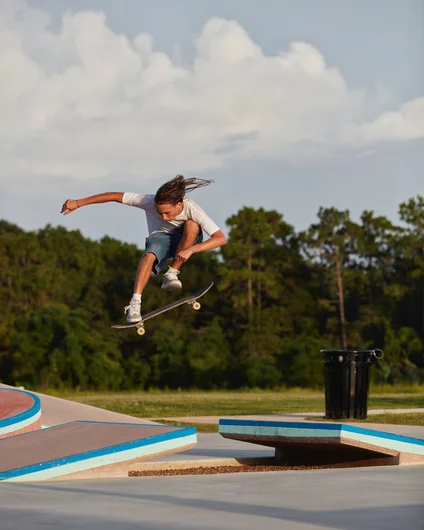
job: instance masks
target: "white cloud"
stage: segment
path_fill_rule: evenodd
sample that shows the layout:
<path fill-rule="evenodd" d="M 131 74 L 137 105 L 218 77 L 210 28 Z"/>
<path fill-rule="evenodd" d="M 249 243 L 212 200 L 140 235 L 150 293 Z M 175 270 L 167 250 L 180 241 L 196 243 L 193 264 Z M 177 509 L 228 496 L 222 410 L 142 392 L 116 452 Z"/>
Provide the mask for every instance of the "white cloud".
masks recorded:
<path fill-rule="evenodd" d="M 361 148 L 383 140 L 400 140 L 424 136 L 424 97 L 408 103 L 395 112 L 385 112 L 370 123 L 369 108 L 373 95 L 349 88 L 338 71 L 328 66 L 319 51 L 307 43 L 294 41 L 288 50 L 276 56 L 266 56 L 237 22 L 215 18 L 208 21 L 196 41 L 196 58 L 190 68 L 182 68 L 167 55 L 155 50 L 152 35 L 140 34 L 132 40 L 111 30 L 104 15 L 90 11 L 64 14 L 59 32 L 51 31 L 47 14 L 28 8 L 23 1 L 5 1 L 0 7 L 0 114 L 0 145 L 2 152 L 2 179 L 17 176 L 71 176 L 79 178 L 91 178 L 117 174 L 153 176 L 165 172 L 198 171 L 218 167 L 232 161 L 270 156 L 290 160 L 336 152 L 340 147 Z"/>
<path fill-rule="evenodd" d="M 392 140 L 410 140 L 424 137 L 424 97 L 419 97 L 402 105 L 398 111 L 385 112 L 378 117 L 375 121 L 369 124 L 365 124 L 362 129 L 363 135 L 366 140 L 373 141 L 385 139 Z"/>

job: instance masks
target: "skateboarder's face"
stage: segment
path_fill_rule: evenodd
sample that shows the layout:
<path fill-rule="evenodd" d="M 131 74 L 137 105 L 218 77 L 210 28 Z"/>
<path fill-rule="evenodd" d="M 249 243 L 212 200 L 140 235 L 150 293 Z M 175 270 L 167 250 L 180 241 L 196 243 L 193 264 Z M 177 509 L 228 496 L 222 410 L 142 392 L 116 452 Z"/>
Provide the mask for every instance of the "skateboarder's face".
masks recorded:
<path fill-rule="evenodd" d="M 179 202 L 175 205 L 169 204 L 156 204 L 157 212 L 162 216 L 163 220 L 168 222 L 173 220 L 182 212 L 183 206 L 183 202 Z"/>

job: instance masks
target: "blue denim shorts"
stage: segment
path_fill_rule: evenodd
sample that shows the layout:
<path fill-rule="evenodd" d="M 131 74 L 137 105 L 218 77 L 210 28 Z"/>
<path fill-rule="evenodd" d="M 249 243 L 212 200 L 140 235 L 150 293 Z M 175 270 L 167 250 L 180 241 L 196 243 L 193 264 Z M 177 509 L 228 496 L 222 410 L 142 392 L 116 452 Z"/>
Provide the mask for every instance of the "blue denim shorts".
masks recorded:
<path fill-rule="evenodd" d="M 156 231 L 158 232 L 152 232 L 146 240 L 144 257 L 147 253 L 153 253 L 157 257 L 152 270 L 152 276 L 157 276 L 168 260 L 174 258 L 177 247 L 183 235 L 183 229 L 176 230 L 171 233 Z M 194 244 L 202 243 L 203 239 L 203 234 L 201 230 L 199 235 Z"/>

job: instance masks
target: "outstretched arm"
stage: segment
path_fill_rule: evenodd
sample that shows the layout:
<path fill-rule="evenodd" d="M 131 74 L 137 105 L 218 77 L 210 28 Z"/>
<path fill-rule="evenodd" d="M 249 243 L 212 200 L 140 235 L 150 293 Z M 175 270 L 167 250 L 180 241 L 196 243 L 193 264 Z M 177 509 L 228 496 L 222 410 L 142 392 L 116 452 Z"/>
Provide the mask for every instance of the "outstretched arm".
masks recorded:
<path fill-rule="evenodd" d="M 71 199 L 66 200 L 62 207 L 61 213 L 66 215 L 83 206 L 94 204 L 109 202 L 118 202 L 122 203 L 122 199 L 124 194 L 123 192 L 107 192 L 75 200 Z"/>

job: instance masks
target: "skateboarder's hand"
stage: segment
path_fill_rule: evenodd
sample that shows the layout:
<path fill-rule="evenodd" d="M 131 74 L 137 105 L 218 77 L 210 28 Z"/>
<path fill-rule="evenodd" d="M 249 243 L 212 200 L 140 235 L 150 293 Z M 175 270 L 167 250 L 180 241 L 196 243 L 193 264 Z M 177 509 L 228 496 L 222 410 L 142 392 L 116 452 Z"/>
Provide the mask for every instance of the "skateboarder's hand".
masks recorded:
<path fill-rule="evenodd" d="M 176 258 L 177 259 L 182 261 L 185 262 L 192 256 L 193 252 L 191 249 L 184 249 L 186 250 L 182 250 L 177 253 Z"/>
<path fill-rule="evenodd" d="M 66 215 L 77 209 L 78 209 L 79 205 L 77 200 L 68 199 L 63 205 L 62 207 L 61 214 L 62 212 L 65 216 Z"/>

